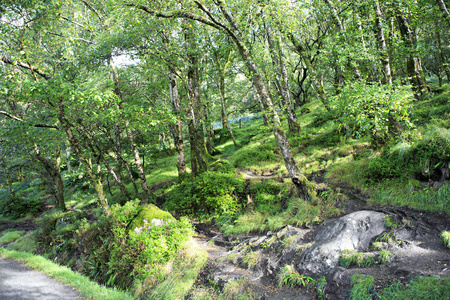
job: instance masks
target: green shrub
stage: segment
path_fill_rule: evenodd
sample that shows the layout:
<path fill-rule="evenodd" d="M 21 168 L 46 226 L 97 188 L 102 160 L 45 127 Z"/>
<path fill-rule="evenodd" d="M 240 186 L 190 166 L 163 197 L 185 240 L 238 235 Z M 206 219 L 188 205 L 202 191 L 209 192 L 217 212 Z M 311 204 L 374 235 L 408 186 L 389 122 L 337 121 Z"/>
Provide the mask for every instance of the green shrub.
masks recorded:
<path fill-rule="evenodd" d="M 35 238 L 41 246 L 40 251 L 46 253 L 50 258 L 66 264 L 100 283 L 124 289 L 131 288 L 136 282 L 149 281 L 155 284 L 160 280 L 164 279 L 164 265 L 172 259 L 179 250 L 182 244 L 191 238 L 194 233 L 192 225 L 187 219 L 183 218 L 179 221 L 174 220 L 166 211 L 154 216 L 167 218 L 173 220 L 154 227 L 152 221 L 148 220 L 149 227 L 144 229 L 139 233 L 130 230 L 130 224 L 144 207 L 138 205 L 139 200 L 127 202 L 124 206 L 115 205 L 111 206 L 111 217 L 101 217 L 96 223 L 89 223 L 81 214 L 54 212 L 45 216 L 41 220 L 41 227 Z M 145 222 L 142 219 L 143 227 Z"/>
<path fill-rule="evenodd" d="M 277 154 L 279 152 L 279 148 L 271 141 L 267 141 L 263 144 L 259 144 L 252 147 L 245 148 L 238 151 L 236 153 L 233 157 L 233 163 L 234 167 L 241 168 L 247 168 L 251 166 L 259 166 L 267 162 L 273 163 L 274 162 L 281 162 L 282 160 L 281 155 Z"/>
<path fill-rule="evenodd" d="M 381 250 L 378 256 L 378 259 L 379 263 L 383 264 L 388 262 L 392 259 L 393 255 L 392 253 L 388 251 L 383 249 L 384 250 Z"/>
<path fill-rule="evenodd" d="M 10 217 L 14 219 L 22 217 L 28 214 L 33 215 L 37 214 L 41 210 L 43 203 L 41 199 L 40 194 L 36 195 L 32 195 L 23 197 L 16 194 L 11 194 L 7 189 L 2 189 L 0 192 L 0 216 Z"/>
<path fill-rule="evenodd" d="M 224 214 L 232 214 L 238 211 L 240 207 L 239 200 L 239 194 L 243 192 L 245 183 L 242 177 L 236 177 L 232 174 L 212 172 L 205 172 L 193 179 L 187 178 L 176 184 L 174 188 L 168 193 L 166 202 L 163 207 L 169 211 L 187 215 L 202 215 L 211 213 Z"/>
<path fill-rule="evenodd" d="M 400 86 L 390 86 L 368 85 L 361 83 L 355 83 L 351 84 L 347 84 L 337 96 L 332 99 L 332 103 L 336 117 L 344 124 L 353 129 L 354 133 L 357 137 L 362 136 L 369 135 L 374 146 L 382 145 L 389 141 L 390 136 L 398 134 L 402 127 L 409 127 L 413 125 L 410 123 L 408 110 L 413 96 L 412 92 L 408 90 L 408 87 Z"/>

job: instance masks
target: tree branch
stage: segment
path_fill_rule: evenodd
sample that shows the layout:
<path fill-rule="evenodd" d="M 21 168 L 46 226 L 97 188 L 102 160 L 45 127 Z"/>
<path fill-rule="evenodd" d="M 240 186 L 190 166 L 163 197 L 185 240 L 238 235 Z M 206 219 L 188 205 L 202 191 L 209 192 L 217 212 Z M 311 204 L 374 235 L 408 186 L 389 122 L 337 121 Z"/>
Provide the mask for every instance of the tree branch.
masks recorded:
<path fill-rule="evenodd" d="M 159 12 L 148 7 L 144 5 L 139 4 L 127 3 L 129 4 L 125 4 L 125 6 L 132 7 L 142 10 L 157 17 L 162 18 L 181 18 L 188 19 L 200 22 L 204 24 L 220 30 L 224 29 L 224 28 L 217 24 L 201 16 L 187 12 L 182 11 L 168 12 Z"/>
<path fill-rule="evenodd" d="M 5 111 L 0 111 L 0 114 L 7 116 L 7 117 L 12 119 L 16 121 L 27 123 L 27 122 L 20 118 L 9 113 Z M 37 128 L 44 128 L 59 129 L 58 127 L 54 125 L 38 124 L 34 124 L 33 126 Z"/>
<path fill-rule="evenodd" d="M 15 62 L 9 58 L 3 55 L 1 59 L 5 64 L 16 65 L 25 69 L 27 69 L 39 75 L 45 79 L 48 80 L 52 78 L 52 77 L 36 67 L 32 65 L 19 61 Z"/>

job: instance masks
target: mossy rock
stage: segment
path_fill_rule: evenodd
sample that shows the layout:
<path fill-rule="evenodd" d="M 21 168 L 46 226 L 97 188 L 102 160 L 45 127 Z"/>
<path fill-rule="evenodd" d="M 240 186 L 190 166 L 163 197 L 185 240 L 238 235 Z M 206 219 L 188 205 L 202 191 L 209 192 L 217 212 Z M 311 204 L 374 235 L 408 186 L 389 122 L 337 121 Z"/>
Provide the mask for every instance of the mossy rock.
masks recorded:
<path fill-rule="evenodd" d="M 128 227 L 128 230 L 131 231 L 137 228 L 143 228 L 147 223 L 147 226 L 156 226 L 152 223 L 161 223 L 159 221 L 163 221 L 163 223 L 171 222 L 176 220 L 169 212 L 162 210 L 156 206 L 152 204 L 144 205 L 142 209 L 138 214 L 133 220 Z M 151 222 L 155 219 L 159 220 L 158 222 Z"/>
<path fill-rule="evenodd" d="M 235 174 L 235 172 L 236 172 L 234 168 L 228 161 L 224 160 L 218 160 L 209 165 L 209 169 L 211 172 L 215 172 L 227 174 Z"/>

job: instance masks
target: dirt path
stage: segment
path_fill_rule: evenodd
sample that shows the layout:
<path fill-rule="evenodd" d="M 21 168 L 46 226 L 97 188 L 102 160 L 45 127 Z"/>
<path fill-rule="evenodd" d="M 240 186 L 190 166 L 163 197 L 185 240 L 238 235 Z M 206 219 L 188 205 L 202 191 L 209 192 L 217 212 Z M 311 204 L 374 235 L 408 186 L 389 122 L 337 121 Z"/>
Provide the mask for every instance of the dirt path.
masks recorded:
<path fill-rule="evenodd" d="M 257 299 L 284 300 L 288 299 L 297 300 L 308 300 L 313 299 L 312 295 L 307 293 L 305 289 L 296 288 L 278 287 L 276 281 L 273 280 L 273 276 L 269 276 L 261 267 L 249 268 L 242 263 L 242 255 L 240 255 L 242 248 L 249 241 L 256 241 L 262 237 L 255 235 L 241 236 L 235 241 L 228 240 L 221 234 L 211 230 L 202 224 L 197 224 L 196 227 L 198 235 L 196 238 L 197 244 L 208 252 L 208 261 L 201 275 L 206 286 L 212 281 L 219 285 L 223 285 L 232 280 L 236 280 L 242 277 L 247 278 L 252 289 L 257 295 Z M 264 255 L 261 260 L 275 260 L 278 258 Z"/>
<path fill-rule="evenodd" d="M 0 257 L 0 300 L 33 300 L 37 299 L 44 300 L 60 300 L 64 299 L 83 300 L 79 293 L 72 288 L 64 285 L 57 280 L 49 277 L 40 272 L 27 267 L 21 262 Z"/>

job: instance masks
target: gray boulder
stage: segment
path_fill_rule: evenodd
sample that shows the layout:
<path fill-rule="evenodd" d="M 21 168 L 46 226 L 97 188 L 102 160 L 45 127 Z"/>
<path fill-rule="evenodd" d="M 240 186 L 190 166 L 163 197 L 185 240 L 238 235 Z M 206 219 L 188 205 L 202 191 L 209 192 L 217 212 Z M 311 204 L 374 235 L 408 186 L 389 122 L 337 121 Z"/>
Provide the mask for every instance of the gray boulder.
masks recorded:
<path fill-rule="evenodd" d="M 373 211 L 358 211 L 327 223 L 321 226 L 317 231 L 314 239 L 315 243 L 302 254 L 298 268 L 303 274 L 324 274 L 337 265 L 340 257 L 341 251 L 346 250 L 364 250 L 368 248 L 372 240 L 386 230 L 384 224 L 383 218 L 385 214 Z"/>

